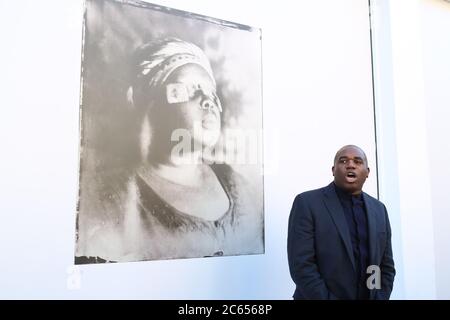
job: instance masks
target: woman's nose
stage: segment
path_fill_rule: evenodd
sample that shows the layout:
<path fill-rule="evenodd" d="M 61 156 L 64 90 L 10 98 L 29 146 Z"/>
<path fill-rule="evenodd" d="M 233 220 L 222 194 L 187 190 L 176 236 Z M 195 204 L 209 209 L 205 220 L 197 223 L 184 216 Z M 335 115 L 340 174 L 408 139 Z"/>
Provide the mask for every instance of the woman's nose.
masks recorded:
<path fill-rule="evenodd" d="M 209 112 L 212 112 L 215 105 L 210 99 L 203 99 L 200 104 L 201 109 L 206 110 Z"/>

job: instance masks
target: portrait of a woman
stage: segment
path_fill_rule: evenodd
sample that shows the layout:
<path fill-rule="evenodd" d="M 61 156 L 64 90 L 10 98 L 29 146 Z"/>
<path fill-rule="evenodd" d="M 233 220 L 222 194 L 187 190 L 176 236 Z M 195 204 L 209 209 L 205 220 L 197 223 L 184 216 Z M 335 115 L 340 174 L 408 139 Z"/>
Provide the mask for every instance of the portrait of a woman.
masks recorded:
<path fill-rule="evenodd" d="M 264 232 L 263 205 L 246 179 L 229 164 L 204 158 L 205 151 L 213 150 L 221 138 L 223 123 L 223 114 L 228 106 L 222 104 L 215 77 L 208 58 L 203 50 L 194 43 L 171 37 L 163 37 L 147 42 L 136 49 L 131 60 L 131 82 L 126 91 L 126 97 L 132 111 L 139 115 L 135 124 L 139 132 L 140 161 L 126 181 L 126 188 L 119 196 L 112 211 L 96 219 L 87 216 L 92 213 L 79 211 L 77 223 L 76 263 L 118 262 L 218 256 L 264 253 Z M 186 147 L 180 149 L 180 144 Z"/>

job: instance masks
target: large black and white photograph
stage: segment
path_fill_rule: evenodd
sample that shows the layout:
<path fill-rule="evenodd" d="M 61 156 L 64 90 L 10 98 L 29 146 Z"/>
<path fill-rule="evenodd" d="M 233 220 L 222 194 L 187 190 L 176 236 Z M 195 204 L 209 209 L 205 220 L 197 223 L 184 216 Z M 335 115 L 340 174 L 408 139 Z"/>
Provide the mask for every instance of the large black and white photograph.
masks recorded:
<path fill-rule="evenodd" d="M 83 44 L 81 66 L 79 191 L 76 223 L 75 264 L 122 262 L 260 254 L 264 253 L 264 215 L 262 141 L 262 88 L 261 29 L 139 1 L 87 0 L 85 6 Z"/>

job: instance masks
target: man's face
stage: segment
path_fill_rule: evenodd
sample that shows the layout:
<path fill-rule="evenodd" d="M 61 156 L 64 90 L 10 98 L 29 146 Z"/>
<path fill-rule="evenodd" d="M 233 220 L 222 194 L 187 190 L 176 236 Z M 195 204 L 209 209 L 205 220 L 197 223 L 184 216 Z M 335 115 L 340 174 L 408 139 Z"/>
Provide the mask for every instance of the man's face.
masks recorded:
<path fill-rule="evenodd" d="M 369 174 L 370 170 L 367 165 L 367 160 L 362 150 L 356 147 L 350 146 L 342 149 L 338 152 L 334 165 L 332 169 L 335 184 L 342 189 L 353 195 L 361 193 L 363 185 Z"/>

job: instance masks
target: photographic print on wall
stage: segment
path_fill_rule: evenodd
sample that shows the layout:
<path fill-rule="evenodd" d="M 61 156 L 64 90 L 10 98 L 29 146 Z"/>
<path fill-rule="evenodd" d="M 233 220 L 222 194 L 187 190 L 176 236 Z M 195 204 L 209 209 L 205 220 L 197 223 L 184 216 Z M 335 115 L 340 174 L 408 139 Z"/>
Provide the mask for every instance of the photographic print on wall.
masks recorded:
<path fill-rule="evenodd" d="M 264 253 L 264 218 L 262 140 L 262 93 L 261 30 L 247 26 L 139 1 L 85 0 L 80 106 L 80 148 L 79 191 L 76 225 L 75 264 L 140 261 L 255 254 Z"/>

